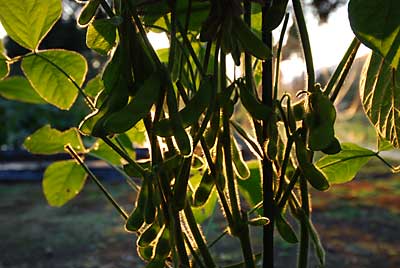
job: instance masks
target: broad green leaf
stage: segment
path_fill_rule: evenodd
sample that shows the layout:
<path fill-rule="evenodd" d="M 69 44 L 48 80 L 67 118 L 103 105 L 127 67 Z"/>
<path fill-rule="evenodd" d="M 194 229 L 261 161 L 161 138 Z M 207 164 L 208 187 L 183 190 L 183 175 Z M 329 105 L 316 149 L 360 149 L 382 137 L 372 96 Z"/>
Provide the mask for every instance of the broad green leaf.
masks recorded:
<path fill-rule="evenodd" d="M 95 157 L 101 159 L 110 163 L 110 164 L 119 166 L 120 165 L 126 164 L 126 161 L 108 145 L 99 138 L 92 146 L 90 149 L 90 154 Z M 133 147 L 131 142 L 128 137 L 124 134 L 120 134 L 118 137 L 118 143 L 120 143 L 125 150 L 132 159 L 135 159 L 136 155 Z M 117 145 L 116 137 L 111 140 Z"/>
<path fill-rule="evenodd" d="M 62 0 L 26 0 L 10 1 L 2 0 L 0 3 L 0 20 L 4 28 L 9 36 L 20 45 L 31 50 L 36 50 L 40 42 L 60 17 L 62 12 Z"/>
<path fill-rule="evenodd" d="M 259 161 L 252 161 L 247 163 L 250 171 L 250 177 L 246 180 L 237 180 L 238 185 L 239 187 L 239 191 L 240 193 L 248 203 L 250 206 L 254 206 L 262 200 L 262 196 L 261 179 L 259 167 Z"/>
<path fill-rule="evenodd" d="M 30 152 L 34 154 L 52 154 L 61 153 L 65 152 L 64 147 L 65 145 L 69 144 L 77 151 L 82 152 L 86 150 L 83 144 L 77 129 L 76 128 L 72 128 L 62 132 L 56 129 L 51 129 L 50 125 L 46 125 L 35 132 L 31 135 L 26 138 L 23 145 Z"/>
<path fill-rule="evenodd" d="M 141 120 L 132 128 L 125 133 L 129 138 L 132 143 L 138 146 L 144 146 L 147 139 L 145 126 L 144 125 L 143 120 Z"/>
<path fill-rule="evenodd" d="M 68 110 L 76 100 L 78 94 L 78 90 L 76 86 L 81 86 L 85 78 L 87 70 L 87 64 L 85 58 L 77 52 L 56 49 L 58 50 L 47 50 L 41 51 L 36 54 L 24 58 L 22 62 L 22 69 L 30 82 L 39 95 L 49 103 L 61 109 Z"/>
<path fill-rule="evenodd" d="M 87 46 L 102 55 L 107 55 L 110 50 L 115 46 L 116 42 L 116 26 L 112 24 L 109 20 L 105 19 L 99 19 L 92 22 L 89 26 L 87 32 L 86 38 L 86 42 Z"/>
<path fill-rule="evenodd" d="M 97 96 L 100 91 L 104 89 L 104 85 L 102 80 L 100 76 L 99 75 L 87 82 L 85 89 L 84 87 L 84 91 L 88 96 L 93 97 L 93 98 Z"/>
<path fill-rule="evenodd" d="M 217 194 L 214 186 L 214 188 L 210 196 L 206 203 L 201 207 L 196 208 L 192 207 L 193 212 L 197 223 L 200 224 L 206 220 L 213 214 L 217 201 Z M 195 189 L 196 189 L 200 183 L 202 177 L 202 173 L 198 170 L 194 169 L 190 172 L 194 175 L 190 178 L 190 182 L 194 190 Z"/>
<path fill-rule="evenodd" d="M 85 171 L 76 161 L 72 160 L 62 161 L 56 162 L 47 167 L 45 171 L 42 184 L 43 184 L 43 191 L 49 205 L 59 207 L 63 205 L 70 200 L 76 196 L 82 189 L 86 180 L 87 176 Z"/>
<path fill-rule="evenodd" d="M 359 40 L 368 47 L 383 56 L 391 66 L 397 69 L 399 64 L 400 54 L 400 0 L 350 0 L 348 8 L 351 27 L 353 31 Z"/>
<path fill-rule="evenodd" d="M 0 53 L 0 80 L 7 76 L 8 76 L 10 69 L 9 63 L 7 61 L 7 57 L 2 54 L 1 55 L 1 50 Z"/>
<path fill-rule="evenodd" d="M 376 154 L 370 150 L 351 143 L 341 143 L 342 150 L 338 153 L 333 155 L 328 155 L 323 157 L 316 162 L 316 166 L 321 169 L 326 176 L 328 180 L 331 184 L 338 184 L 348 182 L 352 180 L 360 169 Z"/>
<path fill-rule="evenodd" d="M 14 76 L 0 81 L 0 95 L 7 99 L 34 104 L 42 104 L 46 103 L 37 93 L 33 88 L 27 79 L 21 76 Z"/>
<path fill-rule="evenodd" d="M 400 148 L 400 69 L 396 70 L 384 61 L 381 56 L 373 52 L 372 55 L 365 65 L 364 70 L 364 74 L 360 83 L 361 97 L 364 109 L 369 119 L 372 123 L 379 134 L 381 136 L 391 142 L 394 147 Z"/>

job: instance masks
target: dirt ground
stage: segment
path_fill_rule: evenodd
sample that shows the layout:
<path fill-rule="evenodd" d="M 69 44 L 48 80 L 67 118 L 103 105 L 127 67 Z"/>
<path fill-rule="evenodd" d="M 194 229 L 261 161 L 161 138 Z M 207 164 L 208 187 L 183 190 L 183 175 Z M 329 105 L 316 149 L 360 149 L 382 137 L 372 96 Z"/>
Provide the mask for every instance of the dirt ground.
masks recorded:
<path fill-rule="evenodd" d="M 92 183 L 88 182 L 85 188 L 79 196 L 60 209 L 48 206 L 41 192 L 41 186 L 37 183 L 11 184 L 0 184 L 0 268 L 47 268 L 144 267 L 135 250 L 135 236 L 124 232 L 122 219 L 107 202 Z M 400 268 L 400 175 L 391 175 L 380 165 L 372 163 L 367 166 L 353 182 L 335 186 L 327 193 L 313 193 L 313 218 L 326 251 L 327 267 L 356 268 Z M 234 239 L 225 236 L 211 250 L 221 265 L 228 265 L 240 260 L 239 243 Z M 296 245 L 289 244 L 276 237 L 276 267 L 292 268 L 296 266 Z M 130 212 L 135 196 L 125 183 L 108 183 L 107 186 L 123 206 Z M 204 223 L 204 232 L 209 240 L 213 240 L 225 225 L 218 215 Z M 261 227 L 252 230 L 255 253 L 259 252 L 261 244 Z M 311 267 L 317 267 L 313 253 L 310 254 Z"/>

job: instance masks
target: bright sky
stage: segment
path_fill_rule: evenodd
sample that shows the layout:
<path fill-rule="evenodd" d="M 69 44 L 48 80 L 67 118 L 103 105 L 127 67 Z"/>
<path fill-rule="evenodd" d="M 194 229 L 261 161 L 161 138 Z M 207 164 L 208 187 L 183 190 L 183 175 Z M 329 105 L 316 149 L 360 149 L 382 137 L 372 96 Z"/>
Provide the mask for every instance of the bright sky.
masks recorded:
<path fill-rule="evenodd" d="M 309 13 L 306 19 L 311 43 L 315 69 L 337 65 L 341 59 L 347 48 L 350 44 L 354 36 L 351 30 L 347 13 L 347 5 L 343 5 L 335 12 L 330 15 L 328 22 L 319 26 L 317 18 L 313 14 Z M 302 59 L 297 57 L 293 57 L 288 60 L 282 61 L 281 65 L 281 69 L 283 72 L 282 78 L 284 83 L 288 83 L 294 78 L 301 75 L 305 70 L 305 65 Z M 168 40 L 165 34 L 150 33 L 149 38 L 155 49 L 168 47 Z M 367 54 L 370 50 L 362 45 L 358 53 L 358 57 Z M 6 34 L 0 23 L 0 38 L 4 37 Z M 279 39 L 279 31 L 274 31 L 277 33 L 274 38 Z M 232 68 L 228 68 L 228 72 L 233 70 Z"/>

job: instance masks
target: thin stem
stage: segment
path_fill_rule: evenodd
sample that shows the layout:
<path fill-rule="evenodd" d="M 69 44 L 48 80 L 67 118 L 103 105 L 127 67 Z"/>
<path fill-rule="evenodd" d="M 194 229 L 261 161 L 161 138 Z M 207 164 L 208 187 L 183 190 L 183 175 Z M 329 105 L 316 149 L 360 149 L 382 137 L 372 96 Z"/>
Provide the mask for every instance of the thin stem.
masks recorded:
<path fill-rule="evenodd" d="M 295 14 L 296 20 L 299 30 L 302 45 L 306 64 L 308 79 L 307 87 L 310 92 L 314 91 L 315 77 L 315 73 L 314 69 L 313 60 L 309 38 L 303 11 L 300 0 L 292 0 L 294 12 Z"/>
<path fill-rule="evenodd" d="M 110 18 L 114 17 L 115 15 L 112 9 L 108 4 L 106 1 L 107 0 L 100 0 L 100 3 L 102 7 L 107 14 Z"/>
<path fill-rule="evenodd" d="M 186 204 L 186 205 L 184 209 L 184 213 L 187 220 L 188 225 L 191 231 L 195 241 L 203 258 L 204 262 L 206 266 L 212 268 L 212 267 L 216 267 L 216 265 L 211 255 L 202 235 L 200 231 L 195 218 L 192 210 L 189 204 Z"/>
<path fill-rule="evenodd" d="M 352 41 L 345 54 L 337 67 L 331 77 L 327 85 L 326 86 L 324 93 L 325 95 L 329 95 L 331 92 L 333 88 L 343 71 L 350 59 L 352 54 L 354 54 L 354 51 L 357 51 L 360 45 L 360 41 L 355 37 Z"/>
<path fill-rule="evenodd" d="M 261 161 L 262 169 L 263 205 L 263 212 L 264 216 L 270 219 L 270 224 L 263 226 L 263 268 L 270 268 L 274 266 L 274 191 L 273 187 L 274 183 L 273 178 L 273 170 L 272 163 L 265 155 Z M 273 74 L 272 59 L 262 62 L 262 102 L 272 108 L 273 92 Z M 268 28 L 269 12 L 271 1 L 268 1 L 262 9 L 262 40 L 268 47 L 272 47 L 272 33 Z M 262 137 L 258 139 L 261 145 L 268 137 L 268 121 L 263 121 L 262 130 Z"/>
<path fill-rule="evenodd" d="M 222 233 L 215 239 L 211 242 L 209 243 L 208 248 L 209 248 L 213 247 L 216 243 L 226 235 L 229 233 L 228 229 L 224 229 L 226 230 Z"/>
<path fill-rule="evenodd" d="M 92 172 L 80 157 L 75 151 L 70 144 L 69 144 L 65 146 L 65 148 L 71 156 L 73 158 L 78 162 L 78 164 L 82 166 L 82 167 L 88 175 L 97 185 L 109 201 L 115 208 L 125 220 L 127 220 L 129 216 L 128 215 L 124 210 L 111 195 L 107 190 L 102 184 L 100 181 Z"/>
<path fill-rule="evenodd" d="M 297 168 L 283 194 L 281 199 L 279 200 L 278 207 L 279 209 L 283 209 L 288 199 L 289 198 L 296 183 L 300 174 L 301 173 L 299 168 Z"/>
<path fill-rule="evenodd" d="M 284 20 L 284 21 L 280 35 L 278 46 L 278 48 L 276 58 L 275 80 L 274 88 L 274 92 L 273 96 L 274 100 L 277 100 L 278 94 L 279 77 L 280 73 L 280 69 L 281 53 L 283 45 L 284 38 L 288 23 L 289 15 L 289 13 L 286 13 Z"/>
<path fill-rule="evenodd" d="M 349 72 L 354 61 L 359 47 L 361 43 L 356 39 L 356 40 L 357 41 L 353 40 L 355 44 L 353 49 L 346 62 L 343 68 L 340 76 L 332 91 L 332 96 L 331 94 L 330 99 L 333 103 L 335 101 L 342 87 Z"/>
<path fill-rule="evenodd" d="M 278 200 L 279 200 L 281 196 L 283 191 L 283 187 L 285 182 L 285 175 L 288 163 L 289 163 L 291 149 L 292 149 L 293 142 L 293 138 L 292 138 L 289 136 L 287 141 L 285 150 L 284 157 L 280 171 L 279 182 L 278 190 L 275 199 Z"/>
<path fill-rule="evenodd" d="M 194 249 L 191 242 L 185 233 L 184 234 L 184 239 L 191 253 L 192 254 L 195 261 L 197 265 L 199 265 L 200 268 L 206 268 L 206 267 L 202 262 L 199 256 L 195 250 Z"/>
<path fill-rule="evenodd" d="M 144 169 L 138 164 L 125 152 L 115 144 L 108 138 L 107 137 L 103 137 L 102 140 L 108 145 L 124 159 L 130 164 L 132 165 L 132 167 L 144 177 L 147 173 L 145 169 Z"/>
<path fill-rule="evenodd" d="M 299 247 L 298 264 L 298 268 L 307 268 L 308 266 L 309 239 L 309 232 L 307 224 L 301 220 L 300 225 L 300 242 Z M 309 217 L 310 215 L 309 200 L 307 180 L 302 176 L 300 176 L 300 180 L 301 202 L 301 206 L 306 216 Z"/>

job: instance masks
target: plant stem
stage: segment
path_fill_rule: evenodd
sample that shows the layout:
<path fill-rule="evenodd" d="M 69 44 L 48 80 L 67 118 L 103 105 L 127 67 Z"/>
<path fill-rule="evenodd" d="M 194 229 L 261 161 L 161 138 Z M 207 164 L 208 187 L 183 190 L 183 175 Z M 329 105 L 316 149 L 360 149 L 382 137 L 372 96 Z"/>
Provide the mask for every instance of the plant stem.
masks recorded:
<path fill-rule="evenodd" d="M 294 12 L 295 14 L 296 20 L 299 30 L 302 45 L 306 64 L 308 80 L 307 87 L 310 92 L 314 91 L 315 77 L 315 73 L 314 69 L 313 60 L 309 38 L 303 11 L 300 0 L 292 0 Z"/>
<path fill-rule="evenodd" d="M 265 155 L 261 161 L 262 171 L 263 199 L 263 216 L 267 217 L 271 222 L 263 227 L 263 268 L 270 268 L 274 267 L 274 212 L 273 214 L 274 208 L 273 173 L 272 163 Z M 273 92 L 273 76 L 272 59 L 262 62 L 262 102 L 272 108 Z M 262 9 L 262 40 L 268 47 L 272 48 L 272 33 L 267 29 L 268 21 L 268 11 L 270 8 L 270 1 L 268 1 Z M 268 121 L 263 121 L 263 138 L 262 142 L 268 138 L 267 135 Z"/>
<path fill-rule="evenodd" d="M 212 257 L 200 231 L 193 213 L 192 209 L 189 204 L 186 204 L 185 208 L 184 209 L 184 213 L 187 220 L 188 225 L 192 233 L 200 252 L 203 258 L 205 265 L 210 268 L 216 267 L 216 265 Z"/>
<path fill-rule="evenodd" d="M 82 167 L 86 172 L 90 178 L 94 181 L 106 197 L 110 202 L 116 209 L 125 220 L 127 220 L 129 216 L 128 215 L 124 210 L 111 195 L 98 179 L 87 166 L 77 153 L 75 151 L 70 144 L 69 144 L 65 146 L 65 148 L 70 154 Z"/>
<path fill-rule="evenodd" d="M 352 41 L 350 45 L 342 59 L 332 75 L 327 85 L 326 86 L 324 93 L 325 95 L 329 95 L 331 92 L 339 77 L 343 72 L 343 71 L 346 65 L 347 66 L 352 54 L 356 54 L 357 51 L 360 45 L 360 41 L 355 37 Z"/>
<path fill-rule="evenodd" d="M 307 268 L 308 264 L 309 239 L 309 232 L 307 224 L 303 221 L 301 221 L 300 224 L 300 234 L 301 232 L 300 239 L 299 249 L 298 262 L 298 268 Z M 301 174 L 300 179 L 301 201 L 301 205 L 302 209 L 307 217 L 310 217 L 309 199 L 308 192 L 308 187 L 306 178 L 305 178 Z"/>

